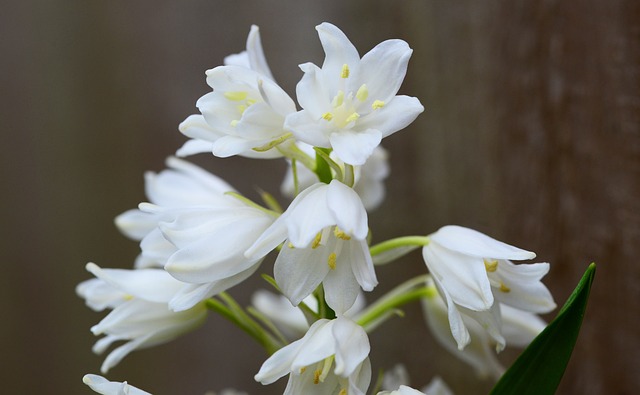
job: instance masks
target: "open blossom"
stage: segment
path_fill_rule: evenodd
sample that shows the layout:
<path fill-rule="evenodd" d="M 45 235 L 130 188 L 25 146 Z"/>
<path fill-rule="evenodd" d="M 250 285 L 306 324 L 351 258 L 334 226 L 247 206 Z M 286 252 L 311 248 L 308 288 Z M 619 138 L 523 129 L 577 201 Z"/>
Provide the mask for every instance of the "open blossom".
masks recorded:
<path fill-rule="evenodd" d="M 147 392 L 130 385 L 126 382 L 112 382 L 99 375 L 88 374 L 83 377 L 83 382 L 91 388 L 94 392 L 104 395 L 152 395 Z"/>
<path fill-rule="evenodd" d="M 218 177 L 189 162 L 169 156 L 166 161 L 167 168 L 159 173 L 145 172 L 145 192 L 149 202 L 165 208 L 182 208 L 196 206 L 227 206 L 232 204 L 241 205 L 237 200 L 224 194 L 228 192 L 235 192 L 234 188 Z M 138 209 L 131 209 L 116 217 L 115 222 L 120 231 L 133 240 L 142 240 L 153 232 L 160 232 L 157 228 L 159 222 L 168 218 L 160 212 L 145 212 Z M 161 266 L 164 264 L 158 261 L 165 255 L 161 253 L 160 258 L 151 254 L 142 254 L 136 261 L 136 268 Z"/>
<path fill-rule="evenodd" d="M 372 210 L 376 208 L 383 202 L 386 193 L 385 188 L 384 181 L 388 176 L 390 171 L 388 161 L 388 153 L 382 146 L 378 146 L 363 165 L 354 167 L 354 178 L 355 180 L 353 188 L 360 197 L 364 207 L 368 210 Z M 317 182 L 318 178 L 316 174 L 307 168 L 302 166 L 297 166 L 297 174 L 299 190 L 303 190 Z M 283 194 L 292 198 L 295 197 L 294 177 L 290 162 L 289 167 L 281 186 L 281 190 Z M 316 154 L 312 147 L 305 143 L 297 142 L 298 148 L 314 159 Z M 340 159 L 332 152 L 329 156 L 340 165 L 344 165 Z"/>
<path fill-rule="evenodd" d="M 207 84 L 214 90 L 199 99 L 196 105 L 202 114 L 192 115 L 180 124 L 179 128 L 182 133 L 191 139 L 178 151 L 178 155 L 184 156 L 202 152 L 210 152 L 219 157 L 238 155 L 256 158 L 273 158 L 282 156 L 274 146 L 281 143 L 288 138 L 288 133 L 283 128 L 285 117 L 296 111 L 295 103 L 274 81 L 264 55 L 257 26 L 252 26 L 247 42 L 246 52 L 226 58 L 226 64 L 207 71 Z"/>
<path fill-rule="evenodd" d="M 491 377 L 497 380 L 505 370 L 498 360 L 495 349 L 495 340 L 489 335 L 488 330 L 471 315 L 467 315 L 468 310 L 461 308 L 461 317 L 470 335 L 470 341 L 461 351 L 451 333 L 446 304 L 438 292 L 433 280 L 430 276 L 426 282 L 426 287 L 430 292 L 422 301 L 423 309 L 427 325 L 437 341 L 446 349 L 461 360 L 471 366 L 479 377 Z M 545 327 L 546 323 L 535 314 L 519 310 L 506 305 L 499 304 L 500 329 L 507 344 L 520 347 L 526 347 Z"/>
<path fill-rule="evenodd" d="M 116 348 L 105 358 L 100 371 L 104 373 L 117 364 L 127 355 L 134 350 L 148 347 L 167 342 L 201 325 L 206 317 L 206 307 L 200 303 L 187 310 L 175 312 L 170 309 L 168 303 L 185 285 L 160 269 L 139 269 L 135 270 L 113 269 L 103 269 L 90 262 L 86 267 L 102 284 L 93 281 L 82 283 L 75 289 L 79 295 L 87 300 L 87 304 L 95 308 L 103 306 L 114 309 L 104 318 L 90 329 L 96 335 L 106 335 L 102 339 L 98 340 L 93 348 L 94 353 L 101 354 L 115 342 L 126 341 L 126 343 Z M 95 292 L 96 288 L 100 288 L 100 292 Z"/>
<path fill-rule="evenodd" d="M 312 324 L 305 336 L 279 350 L 266 360 L 256 375 L 255 380 L 265 384 L 270 384 L 288 374 L 289 380 L 284 395 L 310 394 L 336 394 L 344 392 L 353 395 L 364 395 L 370 383 L 371 375 L 371 368 L 368 356 L 370 349 L 369 341 L 364 329 L 346 317 L 339 317 L 333 320 L 321 319 Z"/>
<path fill-rule="evenodd" d="M 170 307 L 175 310 L 189 309 L 197 303 L 242 282 L 258 269 L 261 259 L 247 259 L 243 253 L 275 219 L 273 215 L 227 193 L 236 191 L 221 179 L 195 165 L 176 158 L 168 158 L 167 163 L 170 168 L 157 174 L 149 172 L 145 176 L 146 193 L 151 203 L 142 203 L 137 210 L 130 210 L 117 217 L 116 223 L 121 230 L 131 238 L 141 240 L 142 253 L 136 262 L 136 267 L 162 267 L 177 279 L 186 283 L 170 302 Z"/>
<path fill-rule="evenodd" d="M 458 226 L 446 226 L 429 236 L 431 242 L 423 248 L 423 258 L 447 306 L 451 331 L 460 349 L 470 342 L 469 332 L 461 313 L 471 316 L 484 327 L 496 342 L 498 350 L 504 347 L 505 341 L 500 329 L 500 310 L 498 302 L 532 313 L 546 313 L 556 308 L 552 296 L 540 279 L 549 271 L 549 263 L 520 264 L 515 266 L 510 260 L 534 259 L 535 254 L 503 243 L 474 230 Z"/>
<path fill-rule="evenodd" d="M 368 224 L 366 212 L 358 196 L 354 190 L 334 179 L 330 184 L 317 183 L 306 189 L 296 197 L 289 207 L 262 235 L 246 252 L 248 258 L 264 256 L 284 241 L 285 243 L 276 260 L 274 268 L 275 279 L 284 294 L 296 305 L 315 290 L 318 285 L 323 284 L 328 305 L 338 313 L 342 314 L 353 306 L 361 287 L 364 291 L 370 291 L 377 285 L 377 281 L 366 239 L 368 231 Z"/>
<path fill-rule="evenodd" d="M 296 89 L 297 99 L 303 110 L 288 116 L 285 122 L 285 128 L 292 131 L 296 139 L 318 147 L 331 148 L 343 162 L 353 165 L 363 165 L 382 139 L 409 125 L 424 109 L 417 98 L 396 95 L 405 76 L 408 62 L 412 52 L 407 43 L 401 40 L 389 40 L 382 42 L 361 58 L 357 50 L 341 30 L 329 23 L 323 23 L 316 27 L 326 56 L 321 69 L 310 62 L 299 66 L 305 74 Z"/>
<path fill-rule="evenodd" d="M 386 391 L 378 392 L 378 394 L 376 395 L 425 395 L 423 392 L 419 391 L 407 386 L 403 385 L 402 385 L 397 389 L 399 390 L 390 391 Z"/>

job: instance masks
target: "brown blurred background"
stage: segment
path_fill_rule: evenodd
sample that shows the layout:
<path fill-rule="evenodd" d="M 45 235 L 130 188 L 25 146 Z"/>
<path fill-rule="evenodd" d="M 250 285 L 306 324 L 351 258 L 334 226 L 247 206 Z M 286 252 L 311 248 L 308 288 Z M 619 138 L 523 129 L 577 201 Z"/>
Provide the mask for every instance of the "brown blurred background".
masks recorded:
<path fill-rule="evenodd" d="M 106 267 L 130 267 L 139 247 L 121 236 L 112 224 L 114 216 L 144 200 L 142 172 L 163 169 L 163 160 L 184 142 L 176 125 L 195 110 L 195 101 L 208 91 L 203 71 L 222 63 L 223 56 L 243 50 L 251 23 L 260 25 L 267 57 L 278 82 L 293 95 L 302 61 L 321 63 L 323 55 L 313 26 L 327 20 L 341 27 L 363 54 L 385 38 L 403 38 L 415 49 L 402 93 L 419 97 L 427 110 L 410 128 L 383 141 L 391 153 L 392 175 L 388 182 L 388 201 L 369 218 L 377 242 L 391 236 L 429 233 L 448 223 L 470 226 L 512 244 L 537 252 L 539 260 L 553 263 L 546 281 L 561 305 L 591 260 L 599 264 L 586 321 L 559 393 L 568 394 L 636 394 L 640 388 L 639 288 L 640 282 L 640 3 L 634 0 L 590 1 L 309 1 L 27 0 L 2 3 L 0 18 L 0 71 L 2 150 L 2 282 L 0 286 L 0 367 L 3 394 L 89 394 L 80 377 L 98 371 L 102 359 L 89 351 L 95 339 L 88 330 L 102 315 L 90 311 L 74 293 L 75 284 L 90 277 L 83 269 L 88 260 Z M 280 393 L 284 383 L 264 388 L 251 380 L 265 356 L 259 348 L 222 319 L 212 315 L 205 327 L 170 344 L 133 353 L 108 374 L 111 380 L 126 380 L 156 394 L 203 394 L 206 390 L 234 387 L 254 393 Z M 406 318 L 388 323 L 372 336 L 374 367 L 383 369 L 408 358 L 414 387 L 421 386 L 439 373 L 459 395 L 486 393 L 492 384 L 475 381 L 472 373 L 430 339 L 417 306 L 409 306 Z M 284 164 L 200 156 L 196 160 L 254 197 L 256 186 L 277 192 Z M 380 292 L 425 269 L 417 253 L 393 266 L 379 268 Z M 258 278 L 230 292 L 245 304 L 260 282 Z"/>

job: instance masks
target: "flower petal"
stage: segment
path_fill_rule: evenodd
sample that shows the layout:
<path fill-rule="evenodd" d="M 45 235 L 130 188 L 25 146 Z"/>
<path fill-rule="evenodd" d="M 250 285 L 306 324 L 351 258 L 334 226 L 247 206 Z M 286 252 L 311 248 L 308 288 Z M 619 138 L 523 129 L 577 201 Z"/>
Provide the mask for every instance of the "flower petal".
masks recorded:
<path fill-rule="evenodd" d="M 363 328 L 354 322 L 344 317 L 338 317 L 335 322 L 332 328 L 332 332 L 336 343 L 335 359 L 336 365 L 334 373 L 343 377 L 350 376 L 363 361 L 368 357 L 370 350 L 369 338 Z"/>
<path fill-rule="evenodd" d="M 330 183 L 327 189 L 326 199 L 326 203 L 334 218 L 336 224 L 342 231 L 359 240 L 364 240 L 368 232 L 368 220 L 366 211 L 359 197 L 356 192 L 339 181 L 334 179 Z"/>
<path fill-rule="evenodd" d="M 369 94 L 369 98 L 364 104 L 370 107 L 373 100 L 380 100 L 388 103 L 397 93 L 405 77 L 408 63 L 412 53 L 411 49 L 405 41 L 396 39 L 383 41 L 363 56 L 360 65 L 360 72 L 357 78 L 355 89 L 357 90 L 361 84 L 367 84 Z"/>
<path fill-rule="evenodd" d="M 331 145 L 339 159 L 346 163 L 353 165 L 363 165 L 381 141 L 382 135 L 380 131 L 376 129 L 366 129 L 361 131 L 345 130 L 340 130 L 332 133 L 329 137 Z"/>
<path fill-rule="evenodd" d="M 276 260 L 274 267 L 274 276 L 284 295 L 288 297 L 292 304 L 296 306 L 306 297 L 313 292 L 318 285 L 323 281 L 330 269 L 327 263 L 330 250 L 324 246 L 319 246 L 315 249 L 307 248 L 291 248 L 285 243 Z"/>
<path fill-rule="evenodd" d="M 347 64 L 351 70 L 351 74 L 356 75 L 358 74 L 360 59 L 357 49 L 340 29 L 330 23 L 324 22 L 316 27 L 325 53 L 325 59 L 322 66 L 322 72 L 324 80 L 330 83 L 335 83 L 339 82 L 342 71 L 343 65 Z M 337 91 L 337 84 L 333 90 Z"/>
<path fill-rule="evenodd" d="M 406 127 L 414 121 L 420 113 L 424 112 L 424 108 L 418 99 L 414 97 L 404 96 L 396 96 L 382 107 L 369 113 L 358 120 L 356 125 L 358 130 L 374 129 L 380 131 L 382 138 L 386 137 Z"/>
<path fill-rule="evenodd" d="M 431 240 L 450 250 L 471 256 L 490 259 L 500 259 L 523 260 L 531 259 L 535 257 L 535 253 L 512 246 L 494 239 L 477 231 L 459 226 L 449 225 L 441 228 L 435 233 L 430 236 Z"/>

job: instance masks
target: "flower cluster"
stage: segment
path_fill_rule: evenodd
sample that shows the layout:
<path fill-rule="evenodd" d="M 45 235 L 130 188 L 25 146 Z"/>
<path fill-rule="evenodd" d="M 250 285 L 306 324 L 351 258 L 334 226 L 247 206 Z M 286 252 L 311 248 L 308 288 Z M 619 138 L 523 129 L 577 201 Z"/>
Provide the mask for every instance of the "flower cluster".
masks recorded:
<path fill-rule="evenodd" d="M 303 75 L 296 88 L 295 102 L 275 81 L 265 58 L 257 26 L 251 27 L 245 51 L 225 58 L 225 64 L 207 71 L 207 84 L 213 89 L 197 101 L 199 113 L 188 117 L 178 128 L 189 140 L 167 162 L 167 170 L 144 175 L 147 201 L 115 218 L 117 227 L 129 238 L 139 241 L 141 251 L 131 269 L 107 269 L 90 262 L 85 268 L 96 277 L 79 284 L 76 291 L 93 310 L 112 310 L 91 332 L 103 336 L 93 347 L 100 354 L 117 342 L 126 342 L 109 353 L 100 369 L 104 375 L 132 351 L 172 340 L 202 324 L 210 310 L 222 314 L 254 338 L 270 355 L 255 374 L 255 381 L 268 385 L 288 375 L 285 394 L 314 394 L 365 395 L 369 390 L 383 394 L 424 394 L 409 387 L 406 379 L 386 380 L 384 386 L 371 389 L 370 333 L 391 317 L 401 304 L 421 300 L 428 326 L 438 341 L 483 376 L 499 377 L 503 370 L 494 353 L 509 345 L 526 346 L 546 325 L 536 314 L 550 312 L 556 305 L 541 279 L 549 270 L 548 263 L 515 264 L 511 261 L 530 260 L 536 255 L 460 226 L 447 226 L 428 236 L 406 236 L 371 245 L 367 210 L 376 209 L 385 197 L 384 182 L 389 173 L 386 151 L 380 146 L 382 139 L 410 125 L 424 109 L 417 98 L 398 94 L 413 50 L 402 40 L 385 40 L 361 57 L 344 33 L 332 24 L 324 23 L 316 27 L 326 58 L 320 67 L 311 63 L 300 64 Z M 284 210 L 271 195 L 265 193 L 261 204 L 248 199 L 222 179 L 180 158 L 206 152 L 222 158 L 236 155 L 254 159 L 284 158 L 289 165 L 282 187 L 283 194 L 293 199 Z M 409 280 L 366 307 L 363 294 L 372 291 L 379 282 L 374 265 L 393 262 L 414 248 L 420 248 L 429 273 Z M 277 251 L 272 277 L 264 276 L 281 295 L 258 290 L 251 307 L 243 308 L 226 292 L 259 270 L 272 272 L 263 261 L 272 251 Z M 100 394 L 148 394 L 127 384 L 88 374 L 83 381 Z M 438 378 L 423 390 L 433 395 L 452 393 Z"/>

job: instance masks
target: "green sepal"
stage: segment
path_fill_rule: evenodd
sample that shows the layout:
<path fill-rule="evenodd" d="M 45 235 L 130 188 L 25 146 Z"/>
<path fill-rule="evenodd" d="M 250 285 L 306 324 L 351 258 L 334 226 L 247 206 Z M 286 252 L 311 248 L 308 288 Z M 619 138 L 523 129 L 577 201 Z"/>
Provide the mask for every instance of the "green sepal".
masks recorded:
<path fill-rule="evenodd" d="M 595 263 L 591 263 L 574 291 L 556 317 L 532 342 L 505 373 L 492 390 L 490 395 L 554 395 L 564 373 L 577 339 L 585 311 L 596 268 Z"/>

